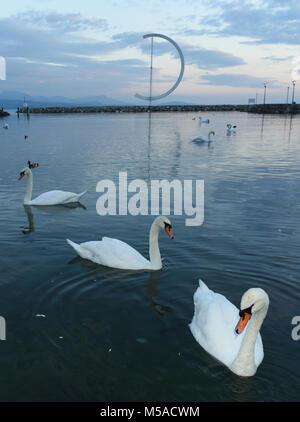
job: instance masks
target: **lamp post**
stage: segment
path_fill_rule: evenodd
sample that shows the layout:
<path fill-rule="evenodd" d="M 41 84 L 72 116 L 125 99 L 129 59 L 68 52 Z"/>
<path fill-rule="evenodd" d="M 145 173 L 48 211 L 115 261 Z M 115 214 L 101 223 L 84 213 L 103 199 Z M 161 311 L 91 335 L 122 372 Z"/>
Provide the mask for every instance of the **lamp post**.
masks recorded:
<path fill-rule="evenodd" d="M 264 96 L 263 103 L 265 106 L 266 94 L 266 90 L 267 82 L 265 82 L 264 85 Z"/>
<path fill-rule="evenodd" d="M 294 80 L 292 81 L 293 87 L 292 98 L 292 102 L 291 102 L 293 105 L 294 101 L 295 87 L 295 85 L 296 81 Z"/>
<path fill-rule="evenodd" d="M 288 104 L 289 92 L 289 88 L 290 88 L 288 85 L 287 90 L 287 95 L 286 100 L 286 104 Z"/>

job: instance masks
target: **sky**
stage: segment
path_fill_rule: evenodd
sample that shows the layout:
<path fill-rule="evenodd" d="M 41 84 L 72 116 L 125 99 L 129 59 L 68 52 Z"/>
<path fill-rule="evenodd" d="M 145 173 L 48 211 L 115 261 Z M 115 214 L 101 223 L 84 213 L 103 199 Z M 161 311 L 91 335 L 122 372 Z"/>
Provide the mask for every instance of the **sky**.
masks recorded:
<path fill-rule="evenodd" d="M 0 91 L 18 91 L 37 96 L 63 96 L 72 98 L 102 95 L 122 101 L 139 104 L 135 94 L 149 96 L 150 58 L 151 38 L 143 38 L 143 34 L 158 33 L 165 35 L 175 41 L 182 51 L 185 62 L 185 69 L 182 81 L 174 92 L 159 102 L 185 102 L 197 104 L 244 104 L 257 96 L 258 102 L 262 102 L 265 82 L 267 102 L 286 102 L 288 85 L 290 102 L 292 91 L 292 80 L 296 80 L 295 89 L 295 100 L 300 100 L 300 82 L 298 89 L 297 82 L 300 77 L 300 0 L 83 0 L 15 0 L 11 2 L 1 0 L 0 17 L 0 55 L 6 60 L 6 80 L 0 80 Z M 177 80 L 180 70 L 179 54 L 173 45 L 164 39 L 154 37 L 153 42 L 153 95 L 160 95 L 169 90 Z"/>

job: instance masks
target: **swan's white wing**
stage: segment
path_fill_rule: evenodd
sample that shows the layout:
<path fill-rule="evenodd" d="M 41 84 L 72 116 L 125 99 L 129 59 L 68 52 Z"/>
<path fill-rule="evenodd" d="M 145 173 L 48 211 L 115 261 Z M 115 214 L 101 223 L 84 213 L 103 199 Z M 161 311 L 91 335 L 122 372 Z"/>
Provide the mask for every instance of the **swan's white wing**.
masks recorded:
<path fill-rule="evenodd" d="M 52 190 L 54 191 L 49 191 L 42 194 L 37 197 L 31 201 L 30 200 L 30 205 L 51 205 L 64 204 L 72 202 L 77 202 L 79 199 L 85 192 L 81 194 L 77 194 L 72 192 L 68 192 L 59 190 Z"/>
<path fill-rule="evenodd" d="M 194 295 L 195 310 L 193 319 L 190 325 L 191 331 L 196 340 L 205 350 L 227 366 L 230 367 L 238 353 L 246 331 L 238 335 L 235 332 L 235 327 L 239 319 L 239 311 L 237 307 L 228 301 L 226 297 L 211 290 L 200 280 L 199 286 Z M 258 334 L 255 350 L 255 362 L 258 366 L 263 357 L 263 351 L 261 338 Z"/>
<path fill-rule="evenodd" d="M 100 241 L 93 241 L 81 243 L 80 245 L 74 244 L 74 242 L 68 241 L 81 257 L 88 259 L 98 264 L 121 269 L 141 270 L 142 269 L 151 269 L 151 263 L 146 259 L 137 251 L 126 243 L 119 240 L 105 237 Z"/>

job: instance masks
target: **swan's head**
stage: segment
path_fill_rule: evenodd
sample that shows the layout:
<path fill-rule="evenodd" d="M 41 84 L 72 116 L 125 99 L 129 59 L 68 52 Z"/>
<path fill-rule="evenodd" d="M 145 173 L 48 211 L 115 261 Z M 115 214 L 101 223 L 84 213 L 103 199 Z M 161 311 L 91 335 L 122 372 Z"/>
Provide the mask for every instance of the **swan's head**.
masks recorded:
<path fill-rule="evenodd" d="M 239 334 L 244 330 L 252 315 L 259 311 L 264 310 L 266 315 L 269 305 L 269 298 L 267 294 L 263 289 L 259 288 L 251 288 L 246 291 L 242 297 L 241 301 L 240 314 L 240 319 L 238 323 L 235 328 L 236 333 Z"/>
<path fill-rule="evenodd" d="M 167 217 L 163 216 L 158 216 L 155 221 L 155 225 L 161 230 L 165 230 L 166 232 L 172 240 L 174 237 L 172 231 L 172 225 L 170 221 Z"/>
<path fill-rule="evenodd" d="M 31 174 L 31 170 L 30 169 L 40 166 L 39 165 L 38 163 L 31 163 L 31 162 L 29 159 L 27 163 L 28 165 L 28 167 L 24 168 L 20 173 L 19 180 L 21 180 L 25 175 L 29 176 L 27 175 Z"/>
<path fill-rule="evenodd" d="M 31 172 L 31 170 L 27 167 L 23 169 L 22 169 L 20 173 L 19 179 L 17 180 L 21 180 L 25 175 L 28 176 Z"/>

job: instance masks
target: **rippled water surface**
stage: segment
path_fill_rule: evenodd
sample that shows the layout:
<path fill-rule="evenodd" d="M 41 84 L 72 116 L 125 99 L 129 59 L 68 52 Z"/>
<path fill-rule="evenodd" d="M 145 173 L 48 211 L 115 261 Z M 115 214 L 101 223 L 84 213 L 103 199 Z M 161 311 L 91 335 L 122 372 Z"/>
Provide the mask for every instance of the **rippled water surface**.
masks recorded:
<path fill-rule="evenodd" d="M 8 131 L 0 128 L 0 198 L 1 202 L 0 259 L 0 315 L 6 319 L 7 341 L 0 341 L 0 401 L 298 401 L 300 389 L 299 341 L 292 341 L 292 317 L 300 314 L 300 224 L 300 117 L 220 113 L 201 113 L 211 123 L 199 125 L 198 113 L 161 113 L 149 114 L 31 115 L 30 120 L 10 114 Z M 128 180 L 143 179 L 148 183 L 152 179 L 205 180 L 205 218 L 201 227 L 185 226 L 185 216 L 171 215 L 175 239 L 171 240 L 162 232 L 160 236 L 160 247 L 164 262 L 163 270 L 153 273 L 122 271 L 100 266 L 80 258 L 64 239 L 69 238 L 76 242 L 99 239 L 103 236 L 115 237 L 129 243 L 148 258 L 148 232 L 154 216 L 101 216 L 96 213 L 97 182 L 106 178 L 117 183 L 120 171 L 128 171 Z M 224 295 L 238 307 L 243 292 L 250 287 L 263 287 L 270 296 L 270 308 L 261 330 L 265 356 L 255 376 L 247 379 L 238 377 L 204 351 L 194 339 L 188 327 L 194 312 L 193 296 L 201 277 L 211 289 Z M 23 207 L 27 179 L 18 182 L 18 175 L 28 160 L 39 162 L 40 167 L 34 170 L 34 196 L 52 189 L 87 191 L 79 207 Z M 215 141 L 208 145 L 192 144 L 191 139 L 210 130 L 216 131 Z M 227 137 L 225 127 L 230 122 L 237 125 L 237 133 Z"/>

